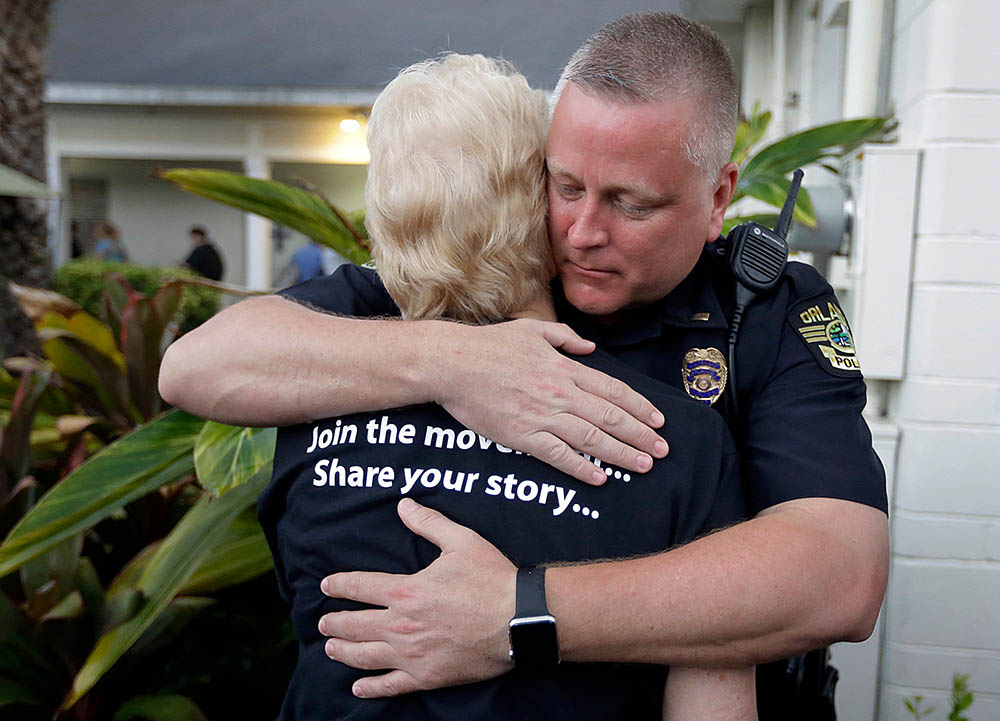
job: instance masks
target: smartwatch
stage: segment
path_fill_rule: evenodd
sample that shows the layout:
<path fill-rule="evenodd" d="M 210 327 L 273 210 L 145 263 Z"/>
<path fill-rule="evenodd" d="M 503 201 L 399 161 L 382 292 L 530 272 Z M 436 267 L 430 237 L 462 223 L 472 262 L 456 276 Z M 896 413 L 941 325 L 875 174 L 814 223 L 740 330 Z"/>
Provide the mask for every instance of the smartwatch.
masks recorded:
<path fill-rule="evenodd" d="M 510 657 L 517 669 L 538 670 L 552 668 L 559 664 L 560 658 L 555 619 L 549 612 L 546 605 L 544 580 L 545 568 L 531 567 L 518 569 L 516 580 L 516 606 L 515 615 L 509 623 Z"/>

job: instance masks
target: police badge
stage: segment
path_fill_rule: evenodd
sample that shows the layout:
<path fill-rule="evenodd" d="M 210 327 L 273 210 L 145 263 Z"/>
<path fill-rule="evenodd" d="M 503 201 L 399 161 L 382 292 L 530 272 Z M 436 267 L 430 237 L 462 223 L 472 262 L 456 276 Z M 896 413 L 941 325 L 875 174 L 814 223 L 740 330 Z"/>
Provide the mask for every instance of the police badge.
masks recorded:
<path fill-rule="evenodd" d="M 682 370 L 682 377 L 685 390 L 694 399 L 708 405 L 714 404 L 725 388 L 728 376 L 728 370 L 723 354 L 715 348 L 692 348 L 685 354 Z"/>

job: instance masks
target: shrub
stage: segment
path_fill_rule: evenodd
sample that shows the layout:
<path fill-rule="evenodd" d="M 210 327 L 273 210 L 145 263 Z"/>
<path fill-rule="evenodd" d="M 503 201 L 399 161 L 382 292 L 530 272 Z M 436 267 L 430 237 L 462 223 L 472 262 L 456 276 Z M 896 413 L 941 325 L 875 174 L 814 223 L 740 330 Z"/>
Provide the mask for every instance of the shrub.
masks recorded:
<path fill-rule="evenodd" d="M 95 317 L 101 317 L 101 297 L 105 286 L 104 275 L 111 271 L 120 273 L 136 291 L 150 296 L 164 284 L 167 278 L 197 277 L 190 270 L 173 267 L 151 267 L 122 263 L 111 263 L 89 258 L 70 261 L 57 271 L 55 279 L 55 290 L 73 300 Z M 213 289 L 186 284 L 178 310 L 174 318 L 183 333 L 195 328 L 216 313 L 219 307 L 219 292 Z"/>

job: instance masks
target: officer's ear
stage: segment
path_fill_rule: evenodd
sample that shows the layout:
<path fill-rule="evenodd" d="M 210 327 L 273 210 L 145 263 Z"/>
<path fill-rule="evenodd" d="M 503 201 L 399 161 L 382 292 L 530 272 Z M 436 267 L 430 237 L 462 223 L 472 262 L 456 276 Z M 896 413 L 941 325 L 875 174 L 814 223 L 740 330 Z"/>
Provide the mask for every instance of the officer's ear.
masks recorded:
<path fill-rule="evenodd" d="M 733 162 L 729 162 L 720 169 L 716 178 L 709 188 L 712 193 L 712 204 L 707 238 L 706 242 L 714 241 L 721 233 L 725 215 L 734 194 L 738 178 L 739 166 Z"/>

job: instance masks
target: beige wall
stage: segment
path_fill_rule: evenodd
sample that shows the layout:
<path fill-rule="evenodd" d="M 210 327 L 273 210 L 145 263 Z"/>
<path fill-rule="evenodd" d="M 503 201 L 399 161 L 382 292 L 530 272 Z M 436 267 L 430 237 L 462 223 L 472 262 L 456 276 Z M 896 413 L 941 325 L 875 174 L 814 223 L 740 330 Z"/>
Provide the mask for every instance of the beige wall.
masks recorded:
<path fill-rule="evenodd" d="M 207 227 L 224 256 L 227 282 L 247 284 L 247 216 L 233 209 L 180 191 L 150 175 L 154 167 L 205 167 L 244 172 L 248 162 L 265 163 L 274 179 L 292 183 L 301 177 L 319 188 L 334 204 L 349 211 L 363 206 L 363 189 L 367 171 L 363 132 L 349 135 L 339 130 L 339 118 L 354 109 L 331 108 L 220 108 L 101 106 L 53 106 L 50 110 L 49 144 L 59 168 L 58 190 L 63 196 L 57 225 L 61 230 L 53 245 L 59 263 L 69 258 L 70 178 L 100 178 L 108 183 L 108 217 L 121 229 L 134 262 L 169 266 L 180 262 L 190 249 L 186 230 L 195 223 Z M 280 271 L 292 251 L 306 240 L 294 233 L 272 260 L 275 272 Z"/>
<path fill-rule="evenodd" d="M 71 178 L 98 178 L 106 181 L 108 189 L 108 219 L 119 228 L 129 251 L 130 260 L 138 264 L 170 266 L 179 264 L 191 250 L 187 230 L 192 225 L 203 225 L 208 229 L 224 259 L 226 282 L 242 283 L 244 278 L 244 213 L 176 189 L 170 184 L 152 177 L 153 168 L 178 166 L 176 162 L 148 160 L 94 159 L 67 159 L 62 162 L 63 186 L 68 191 Z M 239 172 L 242 168 L 236 163 L 195 162 L 194 165 Z M 68 223 L 70 210 L 67 202 L 64 214 Z"/>

